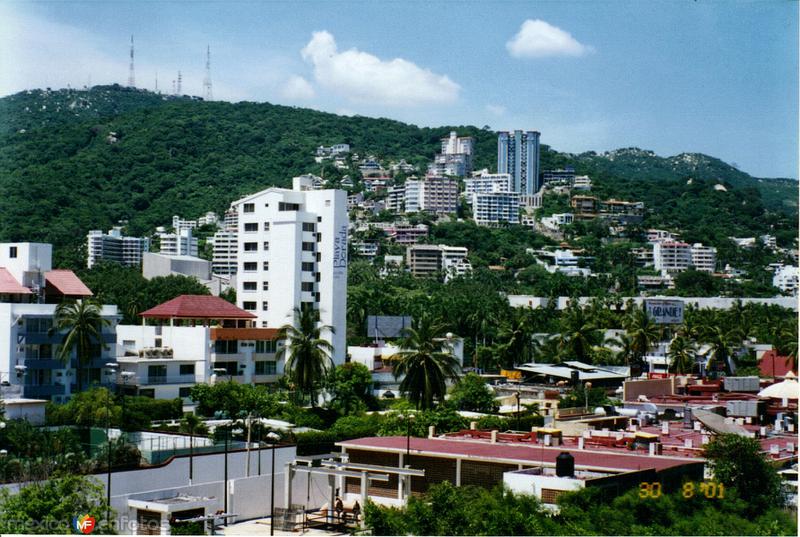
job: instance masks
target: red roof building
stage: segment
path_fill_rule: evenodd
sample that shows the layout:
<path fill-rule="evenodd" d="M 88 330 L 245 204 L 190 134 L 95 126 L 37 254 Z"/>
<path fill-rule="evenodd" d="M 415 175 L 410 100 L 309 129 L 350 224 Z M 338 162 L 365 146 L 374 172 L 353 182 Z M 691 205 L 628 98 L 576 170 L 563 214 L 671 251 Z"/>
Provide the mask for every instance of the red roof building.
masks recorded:
<path fill-rule="evenodd" d="M 170 320 L 171 324 L 176 320 L 203 321 L 199 324 L 209 324 L 208 321 L 217 320 L 226 320 L 245 323 L 242 327 L 247 327 L 256 316 L 219 297 L 204 295 L 182 295 L 139 314 L 143 319 L 164 320 Z"/>
<path fill-rule="evenodd" d="M 760 361 L 759 362 L 759 369 L 762 377 L 784 377 L 791 369 L 796 375 L 798 371 L 796 366 L 792 369 L 789 368 L 789 358 L 786 356 L 781 356 L 774 348 L 772 350 L 765 352 Z"/>
<path fill-rule="evenodd" d="M 77 276 L 72 270 L 51 270 L 45 273 L 46 293 L 49 296 L 58 296 L 74 298 L 83 298 L 93 296 L 92 292 Z"/>
<path fill-rule="evenodd" d="M 6 268 L 0 267 L 0 295 L 10 294 L 11 295 L 27 295 L 31 294 L 31 290 L 21 285 Z"/>

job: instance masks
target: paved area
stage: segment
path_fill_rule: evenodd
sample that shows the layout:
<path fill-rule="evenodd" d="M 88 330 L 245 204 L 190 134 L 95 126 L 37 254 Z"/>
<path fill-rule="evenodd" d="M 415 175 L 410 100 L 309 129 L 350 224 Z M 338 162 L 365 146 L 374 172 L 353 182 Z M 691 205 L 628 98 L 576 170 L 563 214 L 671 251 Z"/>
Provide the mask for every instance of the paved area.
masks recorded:
<path fill-rule="evenodd" d="M 266 536 L 270 535 L 270 523 L 268 518 L 264 518 L 228 525 L 221 533 L 227 536 L 235 536 L 239 535 L 246 536 L 252 536 L 257 535 L 262 536 Z M 302 535 L 309 536 L 325 536 L 327 537 L 349 535 L 345 533 L 325 531 L 318 529 L 309 529 L 304 532 L 300 530 L 293 532 L 275 530 L 274 536 L 290 536 L 297 537 Z"/>

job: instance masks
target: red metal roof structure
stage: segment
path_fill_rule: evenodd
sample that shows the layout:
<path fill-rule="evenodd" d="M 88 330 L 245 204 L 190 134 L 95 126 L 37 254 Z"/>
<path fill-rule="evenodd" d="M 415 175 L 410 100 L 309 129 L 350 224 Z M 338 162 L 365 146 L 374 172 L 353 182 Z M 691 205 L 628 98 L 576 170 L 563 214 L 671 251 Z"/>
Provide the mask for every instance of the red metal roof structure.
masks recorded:
<path fill-rule="evenodd" d="M 506 443 L 493 443 L 477 440 L 458 440 L 435 438 L 413 438 L 409 440 L 412 454 L 452 458 L 461 457 L 473 459 L 494 460 L 528 464 L 540 464 L 552 461 L 563 451 L 567 451 L 574 457 L 575 465 L 580 467 L 607 470 L 633 470 L 654 469 L 658 471 L 687 464 L 697 463 L 702 464 L 702 459 L 683 457 L 653 456 L 638 454 L 604 452 L 571 448 L 564 446 L 546 447 L 542 444 L 522 445 L 514 445 Z M 370 437 L 339 442 L 336 444 L 345 448 L 398 453 L 406 451 L 407 437 Z"/>
<path fill-rule="evenodd" d="M 19 283 L 7 269 L 0 267 L 0 294 L 31 294 L 31 290 L 19 284 Z"/>
<path fill-rule="evenodd" d="M 764 352 L 764 354 L 758 364 L 761 375 L 765 377 L 783 377 L 791 370 L 788 366 L 789 358 L 786 356 L 782 356 L 774 349 Z M 795 368 L 793 372 L 797 373 L 797 368 Z"/>
<path fill-rule="evenodd" d="M 144 318 L 167 319 L 255 319 L 256 315 L 243 310 L 223 299 L 215 296 L 201 295 L 182 295 L 139 314 Z"/>
<path fill-rule="evenodd" d="M 65 296 L 76 297 L 88 297 L 93 295 L 92 291 L 78 278 L 72 270 L 59 269 L 46 272 L 45 277 L 46 285 L 53 288 L 59 293 Z"/>

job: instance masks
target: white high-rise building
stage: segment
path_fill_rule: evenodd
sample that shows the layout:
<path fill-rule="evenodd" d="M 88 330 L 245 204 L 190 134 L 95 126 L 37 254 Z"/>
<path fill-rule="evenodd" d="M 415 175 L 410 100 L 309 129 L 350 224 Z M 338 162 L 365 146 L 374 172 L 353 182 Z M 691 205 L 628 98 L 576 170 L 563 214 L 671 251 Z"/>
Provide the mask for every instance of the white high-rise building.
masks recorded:
<path fill-rule="evenodd" d="M 346 353 L 346 303 L 348 251 L 348 231 L 347 192 L 340 190 L 303 190 L 304 186 L 296 182 L 294 190 L 270 188 L 232 203 L 238 214 L 238 235 L 237 306 L 257 316 L 257 324 L 262 327 L 277 328 L 292 322 L 294 308 L 314 308 L 319 310 L 321 324 L 334 326 L 335 334 L 323 334 L 334 346 L 333 358 L 336 364 L 344 363 Z"/>
<path fill-rule="evenodd" d="M 160 233 L 160 253 L 164 255 L 173 256 L 181 255 L 188 256 L 197 257 L 198 253 L 198 239 L 193 236 L 191 228 L 184 228 L 178 233 Z"/>
<path fill-rule="evenodd" d="M 479 175 L 471 177 L 464 180 L 465 188 L 465 192 L 469 198 L 471 194 L 478 193 L 503 192 L 507 192 L 511 191 L 511 175 L 506 173 L 494 174 L 484 172 Z"/>
<path fill-rule="evenodd" d="M 114 227 L 106 235 L 99 230 L 90 230 L 87 236 L 87 267 L 91 268 L 97 263 L 103 260 L 115 262 L 130 266 L 140 265 L 142 261 L 142 253 L 149 250 L 149 238 L 144 238 L 123 236 L 120 227 Z"/>
<path fill-rule="evenodd" d="M 436 155 L 429 169 L 435 175 L 442 175 L 463 177 L 469 175 L 472 171 L 472 159 L 474 147 L 474 139 L 471 137 L 460 137 L 453 130 L 448 137 L 441 139 L 441 153 Z"/>
<path fill-rule="evenodd" d="M 716 259 L 717 249 L 713 247 L 705 246 L 699 243 L 692 244 L 691 253 L 692 264 L 696 270 L 713 273 L 716 268 Z"/>
<path fill-rule="evenodd" d="M 512 190 L 523 195 L 534 195 L 542 188 L 542 182 L 539 176 L 540 156 L 540 148 L 539 143 L 540 133 L 536 131 L 525 131 L 517 130 L 513 132 L 498 132 L 498 158 L 497 169 L 499 173 L 509 173 L 512 177 Z"/>
<path fill-rule="evenodd" d="M 489 226 L 496 226 L 503 223 L 512 224 L 520 224 L 520 196 L 517 192 L 499 191 L 489 192 L 473 193 L 471 196 L 471 201 L 473 212 L 473 218 L 478 225 Z"/>
<path fill-rule="evenodd" d="M 456 212 L 458 199 L 458 184 L 456 180 L 443 177 L 428 176 L 423 179 L 408 179 L 405 183 L 405 213 L 424 211 L 435 214 L 447 214 Z"/>
<path fill-rule="evenodd" d="M 230 229 L 216 232 L 212 239 L 213 243 L 212 273 L 220 275 L 233 275 L 237 273 L 238 232 Z"/>
<path fill-rule="evenodd" d="M 664 273 L 671 272 L 678 272 L 686 270 L 692 263 L 692 246 L 684 242 L 672 241 L 660 241 L 653 243 L 653 252 L 654 268 Z"/>

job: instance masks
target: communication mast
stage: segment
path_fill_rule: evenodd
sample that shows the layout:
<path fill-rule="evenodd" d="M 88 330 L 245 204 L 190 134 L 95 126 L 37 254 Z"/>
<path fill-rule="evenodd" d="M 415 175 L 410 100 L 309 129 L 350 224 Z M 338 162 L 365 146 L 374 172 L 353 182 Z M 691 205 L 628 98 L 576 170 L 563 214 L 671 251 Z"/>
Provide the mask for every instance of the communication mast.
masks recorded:
<path fill-rule="evenodd" d="M 178 96 L 182 95 L 182 75 L 180 70 L 178 71 L 177 86 L 177 94 Z"/>
<path fill-rule="evenodd" d="M 204 99 L 208 101 L 213 100 L 212 86 L 210 66 L 210 45 L 207 46 L 206 69 L 205 78 L 203 83 L 204 89 Z"/>
<path fill-rule="evenodd" d="M 135 81 L 134 58 L 134 40 L 133 35 L 131 35 L 130 52 L 129 74 L 127 86 L 131 87 L 135 87 Z"/>

